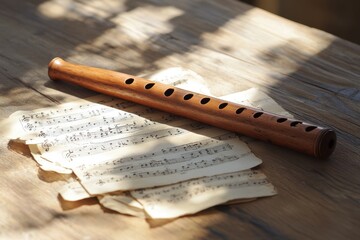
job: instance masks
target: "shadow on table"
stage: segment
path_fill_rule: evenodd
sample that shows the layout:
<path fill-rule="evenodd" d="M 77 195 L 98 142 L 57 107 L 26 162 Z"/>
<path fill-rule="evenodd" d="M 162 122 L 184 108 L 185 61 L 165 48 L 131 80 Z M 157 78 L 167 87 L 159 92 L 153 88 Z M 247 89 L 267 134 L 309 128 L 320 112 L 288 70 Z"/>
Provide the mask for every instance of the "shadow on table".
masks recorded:
<path fill-rule="evenodd" d="M 192 51 L 192 47 L 201 44 L 203 34 L 214 32 L 234 17 L 240 16 L 250 9 L 250 6 L 243 6 L 234 11 L 222 6 L 215 2 L 201 1 L 186 2 L 178 1 L 126 1 L 108 4 L 75 0 L 62 2 L 38 0 L 23 4 L 18 1 L 5 1 L 2 5 L 5 14 L 1 17 L 8 23 L 8 27 L 3 30 L 8 32 L 3 41 L 4 51 L 1 56 L 8 61 L 2 61 L 4 77 L 0 89 L 9 96 L 14 95 L 30 96 L 34 91 L 52 101 L 61 102 L 61 95 L 55 99 L 44 92 L 44 86 L 81 97 L 88 96 L 93 93 L 79 87 L 63 84 L 57 84 L 48 80 L 46 67 L 50 60 L 57 55 L 65 59 L 81 56 L 82 62 L 77 63 L 101 67 L 101 60 L 111 60 L 107 67 L 131 74 L 153 71 L 158 69 L 156 62 L 169 56 L 176 54 L 182 55 Z M 138 11 L 144 8 L 149 8 L 153 11 L 176 11 L 175 15 L 164 21 L 170 26 L 170 30 L 165 33 L 150 33 L 150 39 L 145 40 L 139 45 L 126 36 L 126 29 L 129 22 L 116 20 L 124 15 Z M 181 41 L 177 48 L 170 48 L 166 42 L 177 41 L 178 37 L 189 41 Z M 12 105 L 7 98 L 6 105 Z M 129 44 L 124 44 L 124 39 L 128 40 Z M 104 35 L 107 39 L 102 42 Z M 24 90 L 17 90 L 22 86 Z M 236 2 L 231 4 L 238 6 Z M 151 24 L 151 17 L 148 23 Z M 142 34 L 140 29 L 138 34 Z"/>

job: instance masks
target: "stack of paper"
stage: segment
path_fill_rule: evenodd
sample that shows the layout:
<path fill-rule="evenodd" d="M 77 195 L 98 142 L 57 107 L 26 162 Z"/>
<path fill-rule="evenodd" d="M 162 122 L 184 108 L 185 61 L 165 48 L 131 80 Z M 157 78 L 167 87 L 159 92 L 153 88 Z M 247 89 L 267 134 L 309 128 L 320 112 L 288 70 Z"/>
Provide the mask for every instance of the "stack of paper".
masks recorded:
<path fill-rule="evenodd" d="M 18 139 L 28 145 L 34 158 L 43 170 L 67 174 L 75 173 L 76 177 L 58 191 L 65 200 L 73 201 L 96 196 L 103 206 L 125 214 L 146 218 L 172 218 L 201 211 L 212 206 L 232 201 L 273 195 L 277 193 L 260 170 L 250 170 L 262 163 L 239 138 L 233 133 L 119 99 L 101 95 L 91 98 L 32 111 L 14 113 L 3 123 L 9 131 L 8 136 Z M 270 111 L 284 114 L 284 110 L 266 95 L 253 88 L 244 92 L 228 96 L 227 100 L 254 106 Z M 187 70 L 175 68 L 163 72 L 152 77 L 153 80 L 161 81 L 187 88 L 194 89 L 194 83 L 186 80 L 197 79 L 195 88 L 205 89 L 199 76 Z"/>

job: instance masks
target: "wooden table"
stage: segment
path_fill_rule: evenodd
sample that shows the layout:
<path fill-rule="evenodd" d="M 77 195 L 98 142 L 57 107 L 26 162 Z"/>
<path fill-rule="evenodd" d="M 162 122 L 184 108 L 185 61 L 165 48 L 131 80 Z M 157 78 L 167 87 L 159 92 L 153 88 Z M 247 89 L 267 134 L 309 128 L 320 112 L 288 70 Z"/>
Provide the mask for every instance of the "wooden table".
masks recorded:
<path fill-rule="evenodd" d="M 152 72 L 164 68 L 179 66 L 193 70 L 205 78 L 212 93 L 218 96 L 254 87 L 259 88 L 271 96 L 283 107 L 298 118 L 336 129 L 338 136 L 337 148 L 329 160 L 322 161 L 265 143 L 257 142 L 250 144 L 254 153 L 264 161 L 261 168 L 279 191 L 277 196 L 241 204 L 214 207 L 194 215 L 180 218 L 169 222 L 149 221 L 118 214 L 101 208 L 94 199 L 72 204 L 61 201 L 56 190 L 65 182 L 63 176 L 40 171 L 28 152 L 5 139 L 1 138 L 0 223 L 0 237 L 7 239 L 245 239 L 360 239 L 360 80 L 360 47 L 321 31 L 298 24 L 232 0 L 203 1 L 199 0 L 175 1 L 93 0 L 89 1 L 73 0 L 62 1 L 50 0 L 2 0 L 0 12 L 0 118 L 5 118 L 16 110 L 28 110 L 54 105 L 95 94 L 70 85 L 52 82 L 47 76 L 47 64 L 55 55 L 77 63 L 116 70 L 136 75 Z"/>

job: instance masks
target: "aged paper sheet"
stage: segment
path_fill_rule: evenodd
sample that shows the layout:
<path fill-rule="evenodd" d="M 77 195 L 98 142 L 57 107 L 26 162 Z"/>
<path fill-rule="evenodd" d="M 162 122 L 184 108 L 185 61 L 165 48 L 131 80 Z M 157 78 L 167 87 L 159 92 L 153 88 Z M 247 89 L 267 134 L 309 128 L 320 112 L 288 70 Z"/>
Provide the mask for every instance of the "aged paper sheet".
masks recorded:
<path fill-rule="evenodd" d="M 212 176 L 178 183 L 172 185 L 149 189 L 131 191 L 130 194 L 142 204 L 147 214 L 154 218 L 172 218 L 195 213 L 210 207 L 236 199 L 270 196 L 276 194 L 274 187 L 266 179 L 265 175 L 257 171 L 251 170 Z"/>

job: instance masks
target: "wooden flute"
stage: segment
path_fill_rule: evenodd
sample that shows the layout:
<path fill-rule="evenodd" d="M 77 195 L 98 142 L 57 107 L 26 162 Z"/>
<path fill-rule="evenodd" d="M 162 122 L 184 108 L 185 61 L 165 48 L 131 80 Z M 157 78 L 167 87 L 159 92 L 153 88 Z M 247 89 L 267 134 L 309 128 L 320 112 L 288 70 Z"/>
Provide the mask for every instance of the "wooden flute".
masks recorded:
<path fill-rule="evenodd" d="M 223 100 L 213 97 L 177 88 L 173 86 L 152 81 L 142 78 L 118 72 L 86 66 L 69 63 L 59 58 L 55 58 L 48 64 L 48 74 L 51 79 L 65 81 L 74 84 L 99 92 L 151 107 L 201 122 L 278 145 L 322 159 L 328 158 L 335 149 L 336 141 L 336 135 L 333 130 L 266 112 L 261 110 Z"/>

